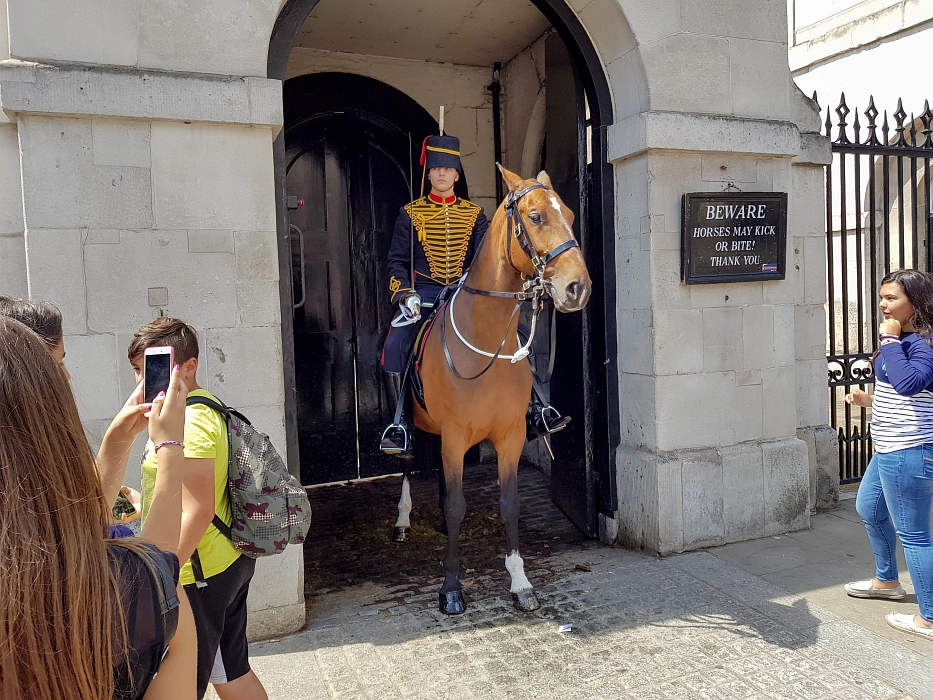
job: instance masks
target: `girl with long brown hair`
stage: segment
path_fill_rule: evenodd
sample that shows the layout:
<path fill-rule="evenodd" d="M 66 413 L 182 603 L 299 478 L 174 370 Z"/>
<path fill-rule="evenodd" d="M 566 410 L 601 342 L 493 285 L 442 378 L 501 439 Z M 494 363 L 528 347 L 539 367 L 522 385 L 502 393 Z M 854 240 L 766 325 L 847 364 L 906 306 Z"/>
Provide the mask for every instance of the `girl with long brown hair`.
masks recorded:
<path fill-rule="evenodd" d="M 173 552 L 177 547 L 180 526 L 183 455 L 178 445 L 166 444 L 159 452 L 160 470 L 152 510 L 142 534 L 151 542 L 107 539 L 110 508 L 103 495 L 93 453 L 86 438 L 68 382 L 36 334 L 17 321 L 0 316 L 0 700 L 108 700 L 112 698 L 193 698 L 195 694 L 195 641 L 192 618 L 185 599 L 177 590 L 178 563 Z M 148 429 L 154 441 L 169 443 L 182 441 L 186 389 L 175 371 L 167 395 L 152 403 Z"/>

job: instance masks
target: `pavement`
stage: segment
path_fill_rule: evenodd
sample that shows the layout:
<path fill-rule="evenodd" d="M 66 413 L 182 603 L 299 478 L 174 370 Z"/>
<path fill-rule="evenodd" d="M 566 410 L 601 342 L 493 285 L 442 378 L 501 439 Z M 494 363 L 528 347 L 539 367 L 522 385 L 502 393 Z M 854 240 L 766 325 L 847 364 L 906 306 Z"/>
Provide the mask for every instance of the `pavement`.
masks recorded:
<path fill-rule="evenodd" d="M 917 611 L 905 566 L 902 581 L 911 595 L 902 603 L 850 599 L 842 592 L 842 583 L 872 576 L 871 552 L 851 499 L 832 512 L 813 514 L 811 530 L 662 559 L 588 541 L 539 560 L 531 577 L 544 607 L 533 614 L 520 614 L 512 609 L 505 573 L 463 578 L 469 609 L 463 616 L 445 617 L 436 610 L 439 580 L 395 585 L 385 577 L 326 592 L 310 600 L 308 629 L 291 637 L 251 644 L 251 661 L 273 700 L 292 698 L 322 699 L 565 698 L 744 698 L 748 700 L 822 698 L 866 699 L 933 698 L 933 642 L 889 629 L 883 618 L 888 610 Z"/>

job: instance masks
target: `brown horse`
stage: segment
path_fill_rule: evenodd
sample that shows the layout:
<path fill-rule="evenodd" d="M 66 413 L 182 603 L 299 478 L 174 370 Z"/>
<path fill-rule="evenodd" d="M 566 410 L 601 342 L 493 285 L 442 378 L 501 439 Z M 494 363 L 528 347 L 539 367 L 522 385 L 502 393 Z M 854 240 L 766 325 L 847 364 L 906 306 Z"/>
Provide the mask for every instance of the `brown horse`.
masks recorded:
<path fill-rule="evenodd" d="M 517 335 L 519 308 L 528 301 L 539 310 L 542 295 L 549 294 L 559 312 L 583 310 L 591 294 L 591 282 L 582 254 L 572 232 L 573 215 L 556 194 L 545 171 L 528 181 L 499 166 L 510 192 L 497 211 L 466 278 L 438 314 L 424 347 L 420 371 L 427 411 L 413 400 L 415 425 L 426 432 L 440 435 L 446 496 L 443 507 L 448 537 L 444 583 L 439 593 L 440 611 L 450 615 L 464 612 L 465 604 L 458 576 L 459 564 L 458 537 L 466 506 L 462 486 L 464 452 L 487 437 L 497 449 L 501 516 L 505 524 L 508 554 L 504 563 L 511 576 L 512 599 L 519 610 L 530 611 L 540 607 L 519 556 L 517 470 L 526 437 L 526 418 L 532 386 L 532 373 Z M 406 476 L 396 526 L 397 539 L 404 539 L 411 504 Z"/>

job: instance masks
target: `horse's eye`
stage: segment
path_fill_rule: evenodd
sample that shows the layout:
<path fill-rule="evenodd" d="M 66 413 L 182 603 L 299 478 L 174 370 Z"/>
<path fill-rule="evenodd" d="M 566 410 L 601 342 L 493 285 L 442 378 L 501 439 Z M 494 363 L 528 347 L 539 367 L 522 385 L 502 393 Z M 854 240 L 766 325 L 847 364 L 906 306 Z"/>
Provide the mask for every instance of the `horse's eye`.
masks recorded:
<path fill-rule="evenodd" d="M 529 218 L 532 222 L 536 224 L 540 224 L 541 222 L 541 218 L 540 214 L 536 213 L 530 213 Z"/>

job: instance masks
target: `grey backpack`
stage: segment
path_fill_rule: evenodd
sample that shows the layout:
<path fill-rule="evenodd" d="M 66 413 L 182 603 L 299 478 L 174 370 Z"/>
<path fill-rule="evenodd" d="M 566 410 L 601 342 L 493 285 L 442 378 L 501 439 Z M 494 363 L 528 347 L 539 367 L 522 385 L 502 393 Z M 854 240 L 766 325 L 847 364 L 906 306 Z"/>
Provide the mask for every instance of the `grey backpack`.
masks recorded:
<path fill-rule="evenodd" d="M 289 472 L 267 435 L 256 430 L 245 416 L 221 402 L 198 396 L 188 396 L 186 405 L 205 405 L 221 413 L 226 420 L 229 452 L 228 475 L 228 495 L 233 519 L 228 527 L 215 513 L 212 524 L 230 540 L 239 551 L 254 559 L 282 552 L 288 544 L 303 544 L 310 526 L 311 509 L 308 497 L 300 482 Z M 195 575 L 199 582 L 203 580 L 196 565 Z"/>

